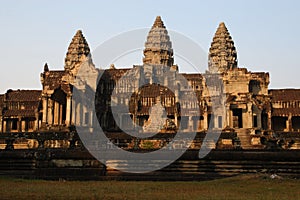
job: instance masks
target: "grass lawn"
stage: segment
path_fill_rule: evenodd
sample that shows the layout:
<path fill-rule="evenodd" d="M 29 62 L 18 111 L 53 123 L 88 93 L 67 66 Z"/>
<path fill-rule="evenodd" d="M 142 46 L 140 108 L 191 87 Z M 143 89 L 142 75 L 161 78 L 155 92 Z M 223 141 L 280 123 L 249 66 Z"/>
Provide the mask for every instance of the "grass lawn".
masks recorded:
<path fill-rule="evenodd" d="M 273 179 L 266 175 L 240 175 L 240 176 L 209 181 L 191 182 L 163 182 L 129 181 L 55 181 L 33 180 L 29 180 L 5 178 L 0 178 L 0 199 L 88 199 L 173 199 L 245 199 L 268 199 L 272 200 L 279 199 L 300 199 L 300 180 L 290 179 L 287 178 Z"/>

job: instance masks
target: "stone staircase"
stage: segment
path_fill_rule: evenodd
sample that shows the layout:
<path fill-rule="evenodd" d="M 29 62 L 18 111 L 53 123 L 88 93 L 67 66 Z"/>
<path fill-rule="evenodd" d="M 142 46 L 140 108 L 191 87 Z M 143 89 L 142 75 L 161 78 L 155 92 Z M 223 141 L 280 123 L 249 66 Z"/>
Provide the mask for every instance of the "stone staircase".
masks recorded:
<path fill-rule="evenodd" d="M 251 140 L 253 139 L 253 134 L 251 137 L 250 130 L 245 128 L 240 128 L 242 129 L 237 129 L 235 130 L 239 139 L 240 139 L 242 149 L 263 149 L 266 147 L 262 144 L 252 144 Z M 261 139 L 259 138 L 258 138 L 259 140 Z M 256 138 L 257 140 L 257 137 Z"/>
<path fill-rule="evenodd" d="M 242 128 L 240 129 L 236 129 L 237 135 L 240 140 L 242 149 L 251 149 L 255 148 L 251 145 L 251 140 L 250 131 L 248 129 Z"/>

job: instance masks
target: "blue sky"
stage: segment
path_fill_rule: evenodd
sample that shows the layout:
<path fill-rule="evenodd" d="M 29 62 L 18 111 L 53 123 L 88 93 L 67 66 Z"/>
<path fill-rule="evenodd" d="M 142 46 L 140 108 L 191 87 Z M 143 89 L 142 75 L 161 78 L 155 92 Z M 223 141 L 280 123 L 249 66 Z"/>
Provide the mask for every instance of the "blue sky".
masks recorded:
<path fill-rule="evenodd" d="M 300 88 L 299 70 L 300 66 L 300 27 L 299 23 L 300 15 L 300 4 L 298 0 L 274 1 L 260 1 L 256 0 L 248 1 L 229 0 L 225 1 L 161 1 L 157 0 L 145 1 L 61 1 L 1 1 L 0 12 L 0 23 L 1 27 L 0 38 L 0 65 L 1 69 L 0 78 L 0 93 L 4 93 L 8 89 L 41 89 L 39 76 L 46 61 L 51 69 L 63 69 L 64 59 L 70 41 L 77 30 L 81 28 L 92 50 L 99 45 L 117 34 L 139 28 L 150 27 L 157 15 L 161 16 L 167 28 L 181 33 L 194 40 L 207 52 L 213 36 L 219 23 L 224 20 L 232 36 L 238 53 L 239 67 L 246 67 L 251 71 L 266 71 L 270 73 L 271 79 L 270 88 Z M 143 58 L 137 58 L 136 64 L 140 64 Z M 186 69 L 179 68 L 183 73 Z"/>

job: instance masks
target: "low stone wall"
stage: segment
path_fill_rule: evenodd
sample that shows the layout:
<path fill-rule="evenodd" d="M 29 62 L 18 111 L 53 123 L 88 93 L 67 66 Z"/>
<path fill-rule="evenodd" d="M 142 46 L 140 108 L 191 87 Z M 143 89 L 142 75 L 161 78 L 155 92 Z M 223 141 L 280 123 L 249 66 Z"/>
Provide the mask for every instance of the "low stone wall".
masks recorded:
<path fill-rule="evenodd" d="M 163 169 L 153 172 L 145 174 L 129 174 L 107 167 L 92 157 L 89 153 L 82 145 L 79 136 L 74 132 L 66 132 L 62 133 L 50 132 L 42 132 L 40 133 L 3 133 L 0 138 L 0 175 L 27 178 L 52 179 L 83 180 L 106 180 L 110 179 L 117 180 L 202 180 L 235 175 L 242 173 L 274 173 L 293 176 L 300 176 L 300 150 L 286 150 L 279 148 L 287 144 L 290 148 L 297 144 L 298 135 L 290 133 L 290 138 L 283 134 L 275 135 L 266 135 L 265 140 L 264 149 L 243 150 L 235 132 L 222 132 L 217 143 L 212 142 L 212 148 L 216 148 L 209 153 L 205 158 L 199 160 L 198 153 L 206 133 L 197 133 L 193 143 L 190 148 L 179 159 Z M 139 153 L 146 153 L 155 150 L 175 136 L 171 133 L 165 134 L 158 134 L 154 137 L 146 140 L 136 140 L 123 133 L 112 133 L 107 133 L 107 137 L 126 150 Z M 126 162 L 120 158 L 117 160 L 107 160 L 108 166 L 122 166 L 126 167 Z M 116 150 L 106 144 L 111 152 Z M 174 149 L 181 149 L 179 145 L 175 145 Z"/>
<path fill-rule="evenodd" d="M 34 149 L 28 149 L 24 150 L 19 149 L 15 150 L 0 150 L 0 175 L 5 176 L 9 176 L 25 178 L 54 179 L 84 180 L 98 179 L 105 174 L 105 166 L 91 156 L 87 151 L 83 151 L 79 149 L 74 150 L 58 149 L 46 149 L 42 150 Z"/>
<path fill-rule="evenodd" d="M 26 150 L 0 150 L 0 176 L 7 176 L 36 179 L 52 179 L 57 180 L 61 179 L 70 180 L 204 180 L 217 178 L 231 176 L 243 173 L 266 173 L 291 176 L 296 177 L 300 177 L 300 151 L 296 150 L 282 150 L 278 151 L 260 150 L 213 150 L 203 159 L 198 159 L 198 151 L 194 150 L 189 150 L 179 159 L 167 167 L 157 171 L 145 174 L 134 174 L 124 173 L 107 167 L 92 157 L 87 151 L 80 149 L 67 150 L 65 149 L 46 149 L 42 150 L 28 149 Z M 122 160 L 110 160 L 110 164 L 114 163 L 120 166 L 125 162 Z"/>

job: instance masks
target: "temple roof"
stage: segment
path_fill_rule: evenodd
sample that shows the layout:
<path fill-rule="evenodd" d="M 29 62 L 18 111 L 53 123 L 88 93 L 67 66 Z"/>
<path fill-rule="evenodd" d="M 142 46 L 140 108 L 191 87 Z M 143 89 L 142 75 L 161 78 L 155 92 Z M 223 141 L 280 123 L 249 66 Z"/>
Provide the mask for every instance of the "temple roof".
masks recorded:
<path fill-rule="evenodd" d="M 76 67 L 76 65 L 80 63 L 82 61 L 90 54 L 90 49 L 88 44 L 81 30 L 78 30 L 72 40 L 68 48 L 68 50 L 66 54 L 65 63 L 65 69 L 67 72 L 71 70 Z"/>
<path fill-rule="evenodd" d="M 46 90 L 54 90 L 60 88 L 66 93 L 66 94 L 71 92 L 72 90 L 71 85 L 63 80 L 63 78 L 66 74 L 66 72 L 61 70 L 52 70 L 45 73 L 44 74 L 44 80 L 43 87 L 46 88 L 48 89 Z"/>
<path fill-rule="evenodd" d="M 168 32 L 160 16 L 157 16 L 153 25 L 147 36 L 147 40 L 145 43 L 144 55 L 144 59 L 143 60 L 144 64 L 155 64 L 155 65 L 159 64 L 168 66 L 172 66 L 173 64 L 173 53 L 172 44 L 169 37 Z"/>
<path fill-rule="evenodd" d="M 35 117 L 35 115 L 36 111 L 33 109 L 27 109 L 25 110 L 6 110 L 3 115 L 5 117 L 15 117 L 19 116 L 26 117 Z"/>
<path fill-rule="evenodd" d="M 123 76 L 124 75 L 126 75 L 124 74 L 132 69 L 125 68 L 121 68 L 123 69 L 106 69 L 102 75 L 101 78 L 102 79 L 109 80 L 107 79 L 117 80 Z"/>
<path fill-rule="evenodd" d="M 285 101 L 287 102 L 292 101 L 300 101 L 300 89 L 272 89 L 274 90 L 269 90 L 269 94 L 270 94 L 272 98 L 271 99 L 272 102 Z"/>
<path fill-rule="evenodd" d="M 269 94 L 271 97 L 271 102 L 273 103 L 278 102 L 282 102 L 291 103 L 297 101 L 295 102 L 300 102 L 300 89 L 275 89 L 273 90 L 269 90 Z M 276 108 L 272 108 L 272 116 L 278 116 L 287 117 L 291 114 L 293 116 L 300 116 L 300 109 L 298 105 L 299 104 L 292 104 L 288 106 L 290 107 Z"/>
<path fill-rule="evenodd" d="M 8 90 L 4 96 L 3 94 L 3 101 L 6 105 L 3 114 L 4 117 L 19 117 L 17 116 L 26 117 L 35 117 L 36 112 L 38 112 L 39 102 L 40 104 L 41 91 L 39 90 Z"/>
<path fill-rule="evenodd" d="M 140 89 L 138 94 L 143 97 L 152 98 L 154 98 L 160 96 L 175 96 L 173 92 L 169 89 L 166 87 L 157 84 L 153 84 L 151 85 L 145 85 Z"/>
<path fill-rule="evenodd" d="M 39 100 L 41 96 L 41 90 L 8 90 L 6 94 L 5 95 L 5 101 L 14 101 L 19 102 L 24 101 L 28 102 L 33 101 L 39 101 Z"/>
<path fill-rule="evenodd" d="M 234 43 L 227 28 L 226 27 L 224 22 L 221 22 L 219 25 L 215 34 L 209 50 L 209 71 L 212 72 L 223 72 L 230 69 L 237 68 L 237 54 L 236 49 L 234 45 Z"/>

